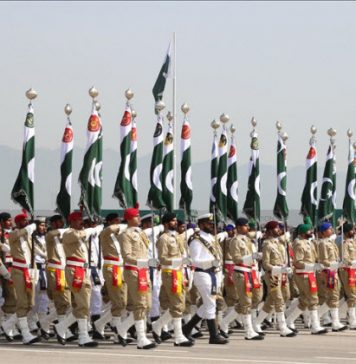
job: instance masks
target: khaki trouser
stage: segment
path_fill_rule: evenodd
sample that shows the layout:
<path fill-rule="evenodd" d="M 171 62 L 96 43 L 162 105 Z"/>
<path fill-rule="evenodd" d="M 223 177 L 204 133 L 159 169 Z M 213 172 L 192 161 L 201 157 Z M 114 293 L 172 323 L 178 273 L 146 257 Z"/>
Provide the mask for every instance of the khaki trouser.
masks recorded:
<path fill-rule="evenodd" d="M 238 294 L 236 290 L 235 283 L 230 282 L 229 278 L 228 278 L 227 274 L 225 274 L 224 279 L 224 289 L 225 297 L 224 295 L 225 302 L 228 307 L 232 307 L 233 306 L 237 303 L 239 295 Z"/>
<path fill-rule="evenodd" d="M 116 317 L 121 316 L 122 311 L 126 308 L 127 302 L 127 286 L 122 275 L 122 282 L 121 286 L 113 286 L 112 266 L 104 265 L 102 272 L 103 272 L 103 276 L 105 281 L 105 285 L 111 304 L 111 310 L 112 316 Z M 124 270 L 120 266 L 119 269 Z"/>
<path fill-rule="evenodd" d="M 253 288 L 252 293 L 252 309 L 257 309 L 258 307 L 258 306 L 262 300 L 263 296 L 263 285 L 261 282 L 260 287 L 261 288 Z"/>
<path fill-rule="evenodd" d="M 316 277 L 317 281 L 318 291 L 319 304 L 320 306 L 324 304 L 326 300 L 326 287 L 324 277 L 323 279 L 324 273 L 322 272 L 316 272 Z"/>
<path fill-rule="evenodd" d="M 190 291 L 188 285 L 184 287 L 184 293 L 185 301 L 185 305 L 183 314 L 186 315 L 190 314 L 191 312 L 191 300 Z"/>
<path fill-rule="evenodd" d="M 291 296 L 290 289 L 290 281 L 287 275 L 286 280 L 286 282 L 281 286 L 282 294 L 284 302 L 285 302 L 289 301 Z"/>
<path fill-rule="evenodd" d="M 4 299 L 4 303 L 2 307 L 1 306 L 2 311 L 6 314 L 12 314 L 16 312 L 16 305 L 17 301 L 15 289 L 14 284 L 12 284 L 7 280 L 3 279 L 2 282 L 3 295 Z"/>
<path fill-rule="evenodd" d="M 127 294 L 128 292 L 127 301 L 127 311 L 133 312 L 135 321 L 143 320 L 146 316 L 150 309 L 151 305 L 151 285 L 148 278 L 148 292 L 138 292 L 138 273 L 135 271 L 124 269 L 124 278 L 126 282 L 127 286 Z"/>
<path fill-rule="evenodd" d="M 339 273 L 336 273 L 335 278 L 335 284 L 334 288 L 327 288 L 327 273 L 323 272 L 320 273 L 318 284 L 318 291 L 322 292 L 325 296 L 325 302 L 328 306 L 330 308 L 339 308 L 340 286 L 338 274 Z M 321 305 L 320 296 L 319 298 L 319 302 Z"/>
<path fill-rule="evenodd" d="M 89 272 L 85 274 L 82 286 L 79 290 L 73 288 L 72 283 L 73 285 L 74 273 L 75 269 L 67 266 L 65 269 L 65 275 L 67 283 L 72 294 L 73 300 L 73 314 L 76 319 L 88 319 L 89 317 L 90 302 L 91 290 L 91 282 Z"/>
<path fill-rule="evenodd" d="M 284 301 L 282 292 L 281 281 L 281 275 L 276 276 L 272 276 L 270 272 L 266 272 L 264 278 L 266 282 L 267 288 L 267 296 L 263 308 L 264 312 L 270 313 L 274 308 L 276 312 L 284 312 Z"/>
<path fill-rule="evenodd" d="M 299 297 L 299 290 L 294 278 L 295 276 L 294 274 L 293 277 L 289 280 L 290 292 L 290 299 L 296 298 Z"/>
<path fill-rule="evenodd" d="M 199 291 L 198 290 L 194 284 L 194 282 L 190 290 L 190 295 L 191 305 L 198 306 L 198 301 L 200 297 Z"/>
<path fill-rule="evenodd" d="M 355 307 L 356 305 L 356 287 L 351 288 L 349 285 L 348 280 L 348 273 L 346 270 L 342 269 L 340 269 L 339 272 L 340 278 L 344 289 L 345 295 L 346 293 L 348 307 Z"/>
<path fill-rule="evenodd" d="M 54 271 L 46 270 L 47 278 L 47 294 L 50 300 L 53 300 L 56 310 L 58 315 L 65 315 L 71 307 L 71 293 L 67 284 L 65 286 L 64 291 L 60 291 L 56 289 L 56 277 Z"/>
<path fill-rule="evenodd" d="M 299 292 L 299 302 L 298 306 L 300 310 L 305 311 L 307 308 L 309 311 L 316 310 L 318 307 L 319 301 L 317 292 L 314 293 L 310 292 L 310 287 L 309 282 L 308 275 L 300 274 L 295 274 L 294 277 L 294 281 L 296 284 L 298 288 Z"/>
<path fill-rule="evenodd" d="M 166 311 L 168 308 L 170 313 L 173 318 L 181 318 L 183 314 L 185 307 L 185 297 L 183 287 L 181 293 L 172 293 L 172 273 L 168 272 L 162 271 L 162 283 L 159 296 L 161 308 Z"/>
<path fill-rule="evenodd" d="M 11 274 L 16 294 L 17 299 L 16 304 L 16 313 L 18 318 L 26 317 L 29 312 L 34 306 L 35 290 L 35 284 L 32 278 L 32 289 L 27 289 L 25 283 L 23 271 L 19 269 L 13 268 Z"/>

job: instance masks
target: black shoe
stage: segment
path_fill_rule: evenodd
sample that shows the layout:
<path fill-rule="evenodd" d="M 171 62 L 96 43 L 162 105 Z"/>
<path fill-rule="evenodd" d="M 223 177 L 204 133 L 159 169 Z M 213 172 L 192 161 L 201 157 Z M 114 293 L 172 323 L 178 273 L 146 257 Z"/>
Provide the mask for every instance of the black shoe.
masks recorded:
<path fill-rule="evenodd" d="M 156 343 L 153 343 L 146 345 L 142 347 L 137 346 L 137 349 L 142 349 L 146 350 L 151 349 L 156 347 Z"/>
<path fill-rule="evenodd" d="M 84 344 L 79 344 L 79 347 L 96 347 L 98 346 L 98 342 L 94 341 L 89 342 Z"/>
<path fill-rule="evenodd" d="M 31 345 L 33 344 L 41 341 L 41 338 L 37 336 L 35 338 L 30 341 L 26 343 L 23 344 L 25 345 Z"/>
<path fill-rule="evenodd" d="M 8 342 L 13 342 L 14 341 L 14 337 L 12 336 L 7 335 L 4 330 L 3 333 L 5 337 Z"/>
<path fill-rule="evenodd" d="M 13 336 L 13 339 L 16 341 L 22 341 L 22 337 L 23 338 L 21 334 L 20 333 L 18 334 Z"/>
<path fill-rule="evenodd" d="M 172 338 L 172 336 L 169 332 L 165 331 L 162 330 L 162 333 L 160 337 L 162 341 L 166 341 Z"/>
<path fill-rule="evenodd" d="M 201 321 L 201 317 L 196 314 L 195 314 L 187 324 L 183 325 L 182 329 L 184 336 L 188 338 L 189 337 L 193 337 L 195 336 L 191 335 L 191 332 L 196 325 Z M 194 335 L 196 335 L 195 333 Z"/>
<path fill-rule="evenodd" d="M 135 327 L 134 325 L 130 327 L 128 331 L 128 332 L 130 335 L 132 339 L 137 340 L 137 336 Z"/>
<path fill-rule="evenodd" d="M 229 335 L 223 331 L 221 330 L 219 330 L 221 336 L 227 339 L 229 338 Z"/>
<path fill-rule="evenodd" d="M 196 327 L 194 328 L 198 331 L 190 336 L 195 339 L 203 337 L 204 335 L 201 330 Z"/>
<path fill-rule="evenodd" d="M 260 335 L 256 336 L 253 336 L 255 337 L 249 338 L 245 337 L 245 340 L 264 340 L 264 336 Z"/>
<path fill-rule="evenodd" d="M 216 320 L 214 319 L 210 319 L 206 321 L 208 322 L 207 323 L 210 336 L 209 340 L 209 344 L 227 344 L 229 341 L 221 336 L 219 334 L 217 329 Z"/>
<path fill-rule="evenodd" d="M 40 332 L 41 332 L 41 336 L 44 340 L 48 341 L 49 340 L 51 336 L 50 337 L 50 333 L 46 332 L 45 330 L 41 329 Z"/>
<path fill-rule="evenodd" d="M 234 320 L 235 325 L 231 326 L 233 329 L 237 329 L 238 330 L 243 329 L 243 325 L 239 322 L 240 321 Z"/>
<path fill-rule="evenodd" d="M 188 340 L 189 341 L 185 341 L 181 343 L 174 343 L 174 346 L 183 347 L 190 347 L 194 345 L 194 343 Z"/>
<path fill-rule="evenodd" d="M 153 331 L 152 330 L 152 334 L 153 338 L 157 344 L 161 344 L 162 342 L 161 337 Z"/>
<path fill-rule="evenodd" d="M 337 329 L 332 329 L 332 332 L 340 332 L 348 329 L 348 326 L 347 325 L 343 325 L 341 328 Z"/>
<path fill-rule="evenodd" d="M 57 340 L 61 345 L 65 345 L 66 343 L 66 339 L 60 336 L 57 331 L 55 326 L 53 326 L 54 331 L 57 338 Z"/>
<path fill-rule="evenodd" d="M 120 345 L 124 347 L 127 345 L 127 340 L 126 340 L 119 335 L 117 335 L 117 340 L 119 340 L 115 342 L 116 345 Z"/>
<path fill-rule="evenodd" d="M 298 332 L 299 331 L 295 328 L 292 328 L 288 326 L 287 326 L 289 330 L 290 330 L 297 334 Z"/>
<path fill-rule="evenodd" d="M 106 340 L 106 336 L 104 335 L 103 335 L 95 329 L 95 325 L 93 328 L 92 338 L 96 340 Z"/>
<path fill-rule="evenodd" d="M 296 333 L 292 331 L 292 332 L 286 335 L 280 335 L 280 337 L 295 337 L 297 334 Z"/>
<path fill-rule="evenodd" d="M 325 334 L 329 331 L 325 328 L 322 329 L 316 332 L 311 332 L 312 335 L 320 335 Z"/>

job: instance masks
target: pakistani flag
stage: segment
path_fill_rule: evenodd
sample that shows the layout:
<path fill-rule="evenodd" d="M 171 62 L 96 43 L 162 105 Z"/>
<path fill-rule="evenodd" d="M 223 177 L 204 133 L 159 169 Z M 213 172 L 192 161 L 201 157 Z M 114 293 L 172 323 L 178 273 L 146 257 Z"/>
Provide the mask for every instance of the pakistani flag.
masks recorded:
<path fill-rule="evenodd" d="M 153 139 L 154 148 L 153 150 L 150 168 L 150 189 L 148 195 L 147 201 L 147 205 L 152 208 L 159 209 L 165 206 L 162 197 L 162 171 L 163 149 L 163 128 L 162 126 L 163 118 L 161 114 L 158 114 L 158 117 L 154 134 Z"/>
<path fill-rule="evenodd" d="M 168 211 L 173 211 L 174 207 L 174 157 L 173 134 L 173 129 L 170 123 L 168 129 L 164 142 L 163 149 L 163 157 L 162 180 L 162 197 L 166 207 Z"/>
<path fill-rule="evenodd" d="M 314 226 L 316 225 L 317 196 L 317 158 L 316 141 L 313 136 L 310 141 L 310 148 L 306 160 L 306 175 L 305 184 L 302 195 L 301 202 L 301 208 L 300 213 L 304 216 L 309 216 Z"/>
<path fill-rule="evenodd" d="M 228 157 L 227 188 L 227 215 L 232 221 L 236 222 L 238 215 L 238 188 L 237 165 L 237 157 L 235 140 L 233 136 L 231 138 L 231 143 Z"/>
<path fill-rule="evenodd" d="M 286 152 L 287 154 L 286 146 L 281 135 L 279 133 L 278 137 L 277 152 L 277 195 L 273 211 L 274 215 L 278 218 L 286 221 L 288 217 L 289 211 L 286 198 L 287 182 L 287 165 Z"/>
<path fill-rule="evenodd" d="M 356 157 L 354 149 L 350 139 L 349 144 L 348 166 L 347 173 L 346 182 L 345 195 L 343 203 L 343 213 L 349 223 L 355 224 L 356 220 L 355 192 L 355 177 Z"/>
<path fill-rule="evenodd" d="M 130 178 L 132 190 L 132 202 L 133 206 L 137 205 L 138 201 L 138 191 L 137 170 L 137 134 L 136 121 L 134 117 L 132 121 L 131 138 L 131 142 L 130 149 L 131 153 L 129 171 L 130 169 Z"/>
<path fill-rule="evenodd" d="M 211 213 L 215 213 L 216 205 L 217 187 L 216 182 L 217 184 L 218 168 L 218 146 L 217 135 L 215 131 L 214 130 L 214 135 L 213 140 L 211 156 L 211 174 L 210 172 L 211 180 L 211 190 L 210 195 L 209 210 Z"/>
<path fill-rule="evenodd" d="M 244 206 L 243 211 L 248 218 L 260 221 L 260 183 L 259 160 L 259 146 L 258 142 L 257 133 L 253 131 L 251 139 L 251 155 L 249 164 L 249 168 L 248 189 Z"/>
<path fill-rule="evenodd" d="M 88 216 L 92 219 L 100 216 L 102 196 L 101 186 L 102 180 L 102 127 L 100 119 L 94 103 L 93 104 L 92 112 L 89 119 L 87 129 L 87 144 L 82 167 L 79 177 L 79 182 L 81 189 L 80 206 L 83 206 Z"/>
<path fill-rule="evenodd" d="M 319 221 L 323 221 L 331 219 L 334 215 L 336 195 L 336 176 L 334 147 L 331 144 L 328 149 L 326 162 L 322 181 L 321 192 L 318 209 L 318 217 Z"/>
<path fill-rule="evenodd" d="M 162 100 L 164 89 L 165 89 L 166 81 L 170 74 L 171 62 L 171 44 L 170 42 L 164 62 L 160 70 L 159 74 L 155 83 L 152 91 L 154 98 L 156 102 L 160 100 Z"/>
<path fill-rule="evenodd" d="M 57 196 L 56 203 L 57 207 L 57 211 L 63 216 L 67 218 L 71 210 L 71 202 L 72 180 L 72 169 L 73 147 L 73 131 L 71 122 L 68 117 L 68 122 L 65 128 L 62 140 L 61 147 L 60 157 L 61 163 L 61 177 L 60 190 Z"/>
<path fill-rule="evenodd" d="M 192 177 L 191 160 L 191 131 L 189 122 L 187 117 L 185 117 L 182 127 L 181 136 L 181 180 L 180 185 L 181 197 L 179 203 L 180 208 L 184 209 L 189 219 L 191 215 L 191 206 L 193 195 Z"/>
<path fill-rule="evenodd" d="M 30 102 L 24 125 L 24 135 L 22 159 L 21 166 L 18 175 L 11 193 L 11 198 L 32 215 L 34 214 L 34 195 L 33 191 L 34 187 L 35 171 L 35 140 L 34 113 L 32 105 Z"/>
<path fill-rule="evenodd" d="M 132 207 L 134 206 L 133 199 L 133 192 L 131 182 L 130 168 L 131 146 L 131 136 L 132 122 L 131 107 L 127 102 L 125 111 L 120 124 L 120 134 L 121 142 L 120 147 L 121 161 L 118 174 L 115 185 L 114 190 L 113 196 L 118 198 L 120 206 L 123 208 Z"/>

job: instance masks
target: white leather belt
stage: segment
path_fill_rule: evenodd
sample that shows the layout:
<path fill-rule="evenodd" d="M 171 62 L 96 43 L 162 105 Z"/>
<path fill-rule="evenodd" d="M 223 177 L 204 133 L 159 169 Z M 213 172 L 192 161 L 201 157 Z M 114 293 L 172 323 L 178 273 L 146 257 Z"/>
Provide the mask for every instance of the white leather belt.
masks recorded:
<path fill-rule="evenodd" d="M 17 262 L 15 261 L 13 261 L 13 267 L 24 268 L 25 268 L 29 269 L 29 267 L 30 269 L 29 264 Z"/>
<path fill-rule="evenodd" d="M 307 270 L 303 269 L 297 269 L 296 268 L 295 273 L 299 274 L 303 274 L 303 273 L 305 274 L 314 273 L 314 271 Z"/>
<path fill-rule="evenodd" d="M 69 260 L 68 259 L 66 263 L 68 267 L 69 266 L 82 267 L 82 268 L 87 267 L 87 263 L 75 261 Z"/>
<path fill-rule="evenodd" d="M 172 265 L 162 265 L 161 268 L 162 269 L 176 270 L 180 270 L 181 269 L 177 267 L 173 267 Z"/>
<path fill-rule="evenodd" d="M 5 263 L 12 263 L 13 262 L 13 258 L 11 257 L 5 257 Z"/>
<path fill-rule="evenodd" d="M 123 265 L 122 262 L 113 260 L 109 260 L 105 259 L 103 261 L 104 265 L 122 266 Z"/>
<path fill-rule="evenodd" d="M 251 268 L 245 267 L 235 266 L 234 270 L 236 271 L 245 272 L 251 272 L 252 270 Z"/>
<path fill-rule="evenodd" d="M 226 260 L 225 259 L 224 264 L 232 264 L 233 266 L 234 262 L 231 260 Z"/>
<path fill-rule="evenodd" d="M 47 266 L 47 268 L 59 269 L 64 270 L 65 268 L 65 266 L 59 263 L 48 263 Z"/>

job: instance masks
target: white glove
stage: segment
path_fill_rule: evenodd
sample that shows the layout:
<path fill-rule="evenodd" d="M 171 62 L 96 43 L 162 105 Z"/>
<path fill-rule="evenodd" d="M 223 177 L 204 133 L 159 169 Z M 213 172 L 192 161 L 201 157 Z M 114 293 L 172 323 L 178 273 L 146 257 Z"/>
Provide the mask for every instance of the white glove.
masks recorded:
<path fill-rule="evenodd" d="M 339 263 L 336 261 L 332 262 L 330 264 L 330 269 L 333 270 L 337 270 L 339 267 Z"/>
<path fill-rule="evenodd" d="M 137 259 L 137 268 L 147 268 L 148 266 L 148 260 L 146 259 Z"/>
<path fill-rule="evenodd" d="M 172 261 L 172 268 L 175 269 L 180 268 L 182 265 L 182 259 L 180 258 L 173 258 Z"/>
<path fill-rule="evenodd" d="M 192 263 L 190 258 L 188 257 L 183 258 L 183 262 L 182 260 L 183 265 L 191 265 L 191 263 Z"/>
<path fill-rule="evenodd" d="M 262 238 L 263 235 L 261 231 L 257 231 L 256 234 L 256 238 L 257 240 Z"/>
<path fill-rule="evenodd" d="M 326 268 L 325 267 L 323 264 L 319 263 L 315 263 L 314 269 L 316 270 L 314 271 L 320 271 Z"/>
<path fill-rule="evenodd" d="M 157 268 L 158 264 L 159 263 L 157 259 L 153 258 L 152 258 L 148 260 L 148 266 L 151 267 Z"/>
<path fill-rule="evenodd" d="M 273 266 L 271 273 L 273 275 L 278 275 L 282 274 L 282 267 L 277 266 Z"/>
<path fill-rule="evenodd" d="M 219 267 L 220 265 L 220 264 L 219 260 L 215 259 L 212 261 L 212 266 L 215 267 Z"/>
<path fill-rule="evenodd" d="M 243 264 L 248 265 L 249 265 L 249 266 L 253 264 L 253 256 L 251 255 L 246 255 L 242 257 L 242 260 Z"/>
<path fill-rule="evenodd" d="M 9 280 L 11 278 L 11 274 L 10 274 L 5 266 L 6 265 L 1 264 L 0 267 L 0 275 L 3 276 L 4 279 Z"/>
<path fill-rule="evenodd" d="M 351 267 L 355 269 L 356 269 L 356 260 L 352 260 L 354 261 L 351 261 Z"/>
<path fill-rule="evenodd" d="M 315 264 L 313 263 L 305 263 L 305 267 L 304 269 L 307 273 L 311 273 L 314 272 L 315 268 Z"/>
<path fill-rule="evenodd" d="M 283 267 L 282 269 L 282 273 L 288 274 L 292 274 L 293 273 L 293 269 L 289 267 Z"/>
<path fill-rule="evenodd" d="M 253 259 L 260 260 L 262 259 L 262 253 L 260 252 L 256 252 L 252 254 Z"/>
<path fill-rule="evenodd" d="M 25 228 L 28 234 L 28 235 L 32 235 L 32 234 L 36 229 L 36 224 L 34 223 L 27 225 Z"/>
<path fill-rule="evenodd" d="M 6 253 L 10 252 L 10 248 L 9 246 L 5 244 L 1 244 L 1 250 L 5 253 Z"/>
<path fill-rule="evenodd" d="M 331 240 L 335 241 L 337 237 L 337 235 L 336 234 L 332 234 L 329 238 Z"/>
<path fill-rule="evenodd" d="M 285 234 L 285 237 L 287 241 L 290 241 L 291 235 L 289 231 L 288 230 Z"/>

